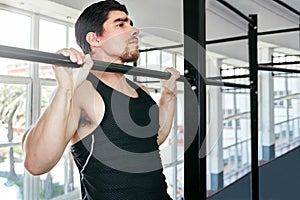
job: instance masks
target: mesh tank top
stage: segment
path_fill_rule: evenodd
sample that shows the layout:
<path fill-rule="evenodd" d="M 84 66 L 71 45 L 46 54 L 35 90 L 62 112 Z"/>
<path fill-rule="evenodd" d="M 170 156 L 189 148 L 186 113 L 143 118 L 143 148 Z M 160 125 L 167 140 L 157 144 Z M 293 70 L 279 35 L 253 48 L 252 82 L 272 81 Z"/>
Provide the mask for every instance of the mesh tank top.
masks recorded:
<path fill-rule="evenodd" d="M 90 73 L 87 78 L 93 85 L 103 98 L 105 105 L 105 114 L 99 126 L 89 135 L 71 146 L 71 152 L 80 173 L 82 199 L 87 200 L 172 200 L 166 192 L 167 186 L 162 170 L 162 166 L 157 143 L 157 133 L 159 128 L 158 117 L 158 107 L 151 97 L 135 84 L 127 79 L 128 84 L 136 90 L 138 97 L 132 98 L 111 88 L 102 82 L 96 77 Z"/>

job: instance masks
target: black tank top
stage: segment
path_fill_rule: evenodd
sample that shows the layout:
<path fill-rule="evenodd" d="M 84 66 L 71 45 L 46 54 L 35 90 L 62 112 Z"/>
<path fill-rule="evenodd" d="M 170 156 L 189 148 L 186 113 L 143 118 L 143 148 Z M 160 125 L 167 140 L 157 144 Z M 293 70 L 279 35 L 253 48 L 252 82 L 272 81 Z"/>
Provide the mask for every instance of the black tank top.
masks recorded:
<path fill-rule="evenodd" d="M 132 98 L 113 89 L 99 80 L 99 79 L 90 73 L 87 78 L 103 98 L 105 106 L 105 111 L 103 119 L 97 128 L 89 135 L 71 146 L 71 151 L 80 174 L 82 199 L 97 200 L 172 200 L 167 193 L 167 185 L 163 174 L 161 160 L 158 148 L 157 139 L 157 135 L 159 127 L 158 114 L 158 106 L 151 97 L 135 84 L 127 79 L 128 84 L 136 90 L 138 97 Z"/>

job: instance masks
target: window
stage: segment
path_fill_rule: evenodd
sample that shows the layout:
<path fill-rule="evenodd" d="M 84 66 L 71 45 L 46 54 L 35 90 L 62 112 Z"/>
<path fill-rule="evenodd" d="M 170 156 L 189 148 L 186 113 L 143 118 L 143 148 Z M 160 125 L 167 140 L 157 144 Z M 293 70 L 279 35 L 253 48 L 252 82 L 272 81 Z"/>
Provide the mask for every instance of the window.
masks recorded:
<path fill-rule="evenodd" d="M 278 98 L 282 97 L 284 94 L 284 92 L 282 91 L 274 91 L 274 95 L 275 99 Z M 275 100 L 274 106 L 283 107 L 284 105 L 284 101 L 282 100 Z"/>
<path fill-rule="evenodd" d="M 30 89 L 31 80 L 29 78 L 31 64 L 25 61 L 2 58 L 0 58 L 0 170 L 0 199 L 22 199 L 23 197 L 24 174 L 23 153 L 21 145 L 22 136 L 30 118 L 28 111 L 28 106 L 30 102 L 28 96 Z M 0 10 L 0 26 L 3 27 L 0 32 L 0 45 L 12 46 L 22 48 L 30 48 L 31 40 L 31 16 L 18 13 L 14 13 L 6 10 Z"/>
<path fill-rule="evenodd" d="M 4 10 L 0 10 L 0 27 L 7 27 L 1 29 L 0 34 L 0 45 L 19 47 L 20 48 L 30 48 L 31 40 L 31 18 L 28 16 L 10 12 Z M 28 62 L 3 58 L 0 58 L 0 75 L 24 76 L 29 76 L 29 66 Z M 19 34 L 21 30 L 22 34 Z"/>
<path fill-rule="evenodd" d="M 39 197 L 35 198 L 47 199 L 76 190 L 79 191 L 79 179 L 76 172 L 73 172 L 75 168 L 70 155 L 67 151 L 54 169 L 49 173 L 39 177 L 40 181 L 39 187 L 28 182 L 24 182 L 26 174 L 24 174 L 23 151 L 21 147 L 21 142 L 23 134 L 28 126 L 37 119 L 33 116 L 32 109 L 36 113 L 43 113 L 49 102 L 50 97 L 56 85 L 51 65 L 39 64 L 18 60 L 0 58 L 0 144 L 0 199 L 21 199 L 25 198 L 25 188 L 27 188 L 32 192 L 40 193 Z M 45 18 L 41 19 L 33 14 L 22 14 L 0 9 L 0 27 L 8 27 L 0 31 L 0 45 L 4 45 L 30 49 L 37 48 L 42 51 L 50 52 L 54 53 L 59 49 L 69 46 L 76 47 L 74 35 L 74 28 L 72 28 L 66 23 Z M 39 75 L 34 72 L 38 65 Z M 29 176 L 27 180 L 33 180 L 33 176 Z M 32 42 L 31 38 L 37 39 Z M 39 31 L 36 25 L 39 24 Z"/>
<path fill-rule="evenodd" d="M 27 109 L 27 100 L 26 96 L 27 92 L 27 85 L 21 84 L 6 84 L 0 83 L 0 163 L 1 173 L 0 182 L 4 184 L 0 184 L 1 191 L 0 196 L 1 199 L 22 199 L 23 185 L 23 177 L 24 170 L 23 157 L 23 153 L 20 143 L 21 145 L 22 136 L 26 126 L 27 117 L 26 113 Z"/>
<path fill-rule="evenodd" d="M 1 27 L 5 27 L 7 28 L 2 28 L 0 32 L 0 44 L 3 45 L 18 47 L 23 48 L 29 48 L 31 43 L 31 38 L 30 40 L 31 32 L 31 17 L 20 14 L 9 12 L 4 10 L 0 10 L 0 23 Z"/>
<path fill-rule="evenodd" d="M 75 48 L 77 50 L 82 51 L 81 49 L 77 44 L 75 36 L 75 28 L 73 27 L 68 27 L 68 48 Z"/>
<path fill-rule="evenodd" d="M 47 52 L 54 53 L 60 49 L 67 47 L 67 26 L 50 21 L 44 20 L 45 19 L 40 19 L 39 36 L 39 50 Z M 39 66 L 39 71 L 40 77 L 47 78 L 54 78 L 54 74 L 51 65 L 47 64 L 40 63 Z"/>

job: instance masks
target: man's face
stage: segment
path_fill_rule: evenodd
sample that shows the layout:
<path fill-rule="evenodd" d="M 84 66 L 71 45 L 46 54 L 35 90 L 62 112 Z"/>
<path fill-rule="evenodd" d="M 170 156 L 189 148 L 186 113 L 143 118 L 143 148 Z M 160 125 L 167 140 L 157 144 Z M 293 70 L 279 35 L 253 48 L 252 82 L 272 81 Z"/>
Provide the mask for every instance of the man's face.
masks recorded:
<path fill-rule="evenodd" d="M 101 47 L 106 54 L 111 57 L 116 57 L 115 58 L 123 63 L 128 62 L 136 61 L 139 57 L 138 44 L 138 40 L 137 35 L 138 37 L 139 32 L 136 28 L 132 26 L 132 22 L 124 12 L 120 11 L 110 11 L 107 19 L 103 25 L 103 34 L 99 37 L 102 42 L 102 46 Z"/>

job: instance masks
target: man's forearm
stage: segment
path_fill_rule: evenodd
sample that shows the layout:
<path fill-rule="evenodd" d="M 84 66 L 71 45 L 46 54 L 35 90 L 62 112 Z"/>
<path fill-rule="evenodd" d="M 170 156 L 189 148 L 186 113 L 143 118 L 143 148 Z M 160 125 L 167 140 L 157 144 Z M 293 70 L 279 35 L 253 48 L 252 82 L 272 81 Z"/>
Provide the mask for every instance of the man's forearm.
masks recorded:
<path fill-rule="evenodd" d="M 157 138 L 158 145 L 160 145 L 165 141 L 169 134 L 172 127 L 172 124 L 175 110 L 176 100 L 176 95 L 172 92 L 163 90 L 161 94 L 161 97 L 159 103 L 159 121 L 160 127 L 158 135 L 158 140 Z"/>
<path fill-rule="evenodd" d="M 44 173 L 50 170 L 59 160 L 64 151 L 65 147 L 70 139 L 70 135 L 68 135 L 66 127 L 68 125 L 68 121 L 70 121 L 70 114 L 72 111 L 72 91 L 65 89 L 58 89 L 51 103 L 47 109 L 41 117 L 36 124 L 28 133 L 24 141 L 23 147 L 25 151 L 25 166 L 29 172 L 36 175 Z"/>

